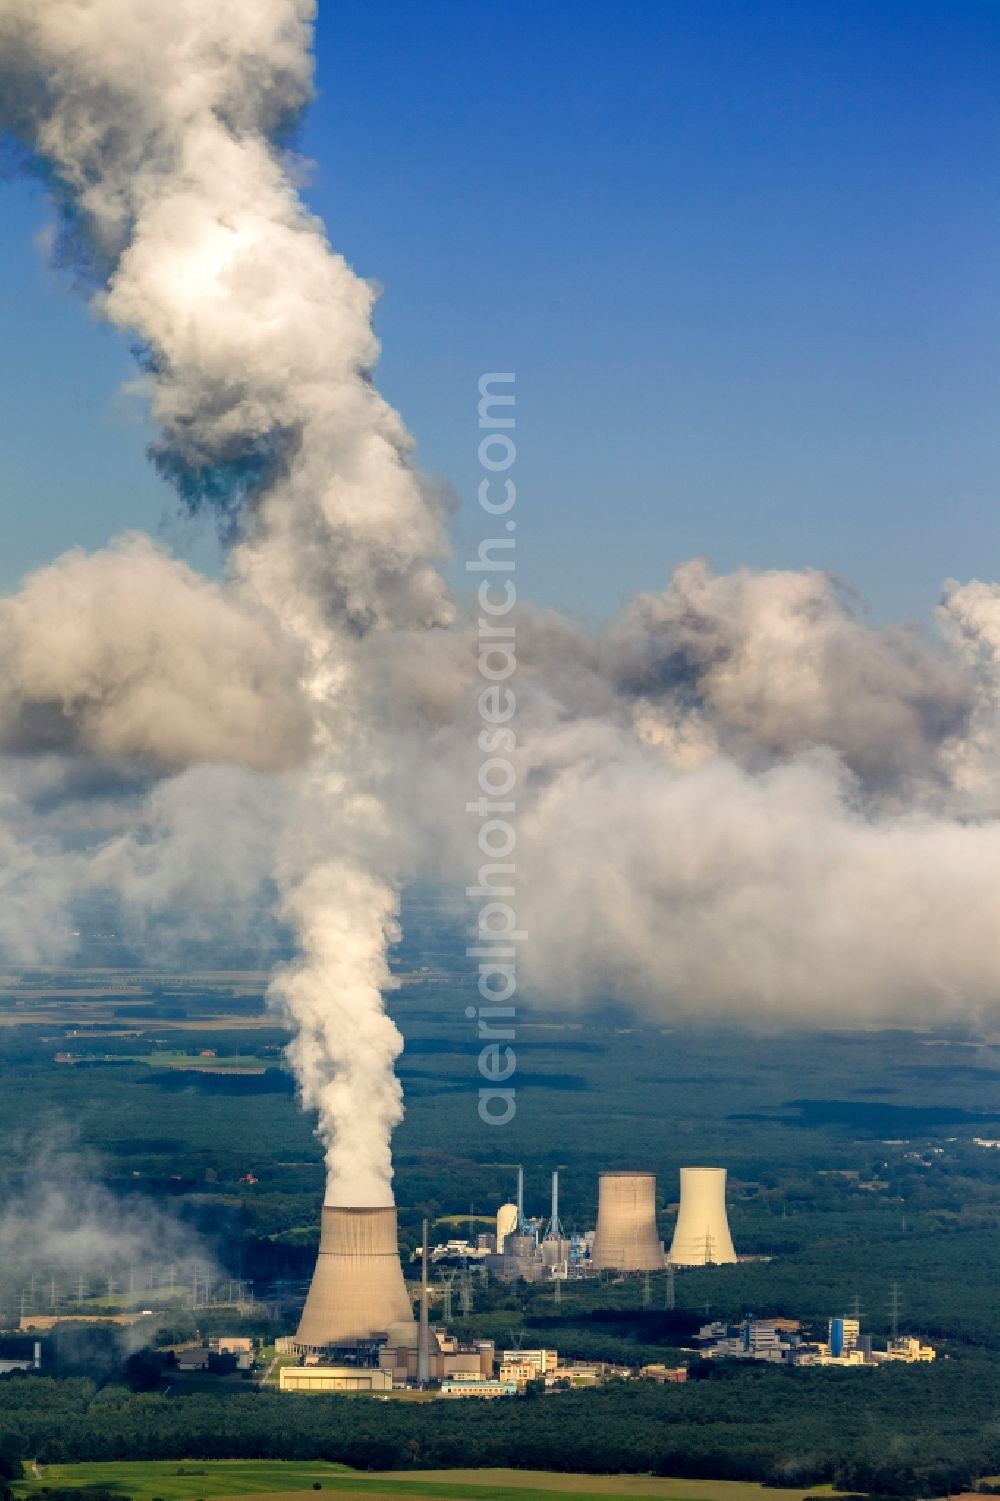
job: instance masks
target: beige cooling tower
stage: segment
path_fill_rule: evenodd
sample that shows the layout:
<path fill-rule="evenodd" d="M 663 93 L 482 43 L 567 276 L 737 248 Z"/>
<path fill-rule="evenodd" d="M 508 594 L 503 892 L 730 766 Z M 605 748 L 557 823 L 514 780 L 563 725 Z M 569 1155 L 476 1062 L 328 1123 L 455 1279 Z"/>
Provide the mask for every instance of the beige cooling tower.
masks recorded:
<path fill-rule="evenodd" d="M 727 1171 L 723 1168 L 680 1168 L 680 1201 L 678 1217 L 668 1257 L 670 1263 L 681 1266 L 733 1263 L 737 1260 L 728 1224 L 725 1199 Z"/>
<path fill-rule="evenodd" d="M 662 1269 L 664 1265 L 663 1249 L 657 1230 L 655 1204 L 656 1176 L 646 1173 L 604 1173 L 599 1176 L 599 1198 L 597 1226 L 592 1251 L 592 1265 L 597 1268 L 637 1271 Z"/>
<path fill-rule="evenodd" d="M 413 1315 L 398 1257 L 396 1208 L 346 1208 L 325 1206 L 322 1211 L 321 1238 L 317 1262 L 294 1344 L 304 1353 L 366 1340 L 379 1333 L 385 1334 L 393 1324 L 413 1322 Z"/>

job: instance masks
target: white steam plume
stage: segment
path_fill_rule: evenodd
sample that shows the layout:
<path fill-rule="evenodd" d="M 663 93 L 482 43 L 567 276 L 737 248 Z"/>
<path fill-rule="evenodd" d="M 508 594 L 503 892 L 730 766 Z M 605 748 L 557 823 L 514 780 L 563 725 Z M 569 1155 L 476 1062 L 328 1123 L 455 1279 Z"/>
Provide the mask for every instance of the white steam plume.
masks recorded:
<path fill-rule="evenodd" d="M 439 509 L 407 463 L 408 436 L 367 376 L 378 353 L 370 322 L 373 293 L 330 248 L 298 196 L 274 137 L 310 96 L 312 0 L 182 0 L 157 8 L 126 0 L 0 0 L 0 85 L 9 125 L 44 163 L 68 204 L 100 278 L 94 310 L 143 343 L 147 352 L 145 388 L 158 432 L 154 457 L 191 504 L 217 503 L 229 524 L 241 507 L 234 570 L 306 658 L 303 680 L 318 749 L 278 864 L 285 909 L 301 938 L 299 959 L 275 981 L 274 992 L 297 1030 L 292 1057 L 326 1139 L 333 1201 L 376 1204 L 390 1201 L 388 1135 L 402 1111 L 392 1066 L 401 1041 L 384 1014 L 385 950 L 395 922 L 394 872 L 363 738 L 364 686 L 353 666 L 356 640 L 375 627 L 428 627 L 450 619 L 450 602 L 434 562 L 444 547 Z M 322 831 L 323 856 L 316 859 L 316 831 Z"/>

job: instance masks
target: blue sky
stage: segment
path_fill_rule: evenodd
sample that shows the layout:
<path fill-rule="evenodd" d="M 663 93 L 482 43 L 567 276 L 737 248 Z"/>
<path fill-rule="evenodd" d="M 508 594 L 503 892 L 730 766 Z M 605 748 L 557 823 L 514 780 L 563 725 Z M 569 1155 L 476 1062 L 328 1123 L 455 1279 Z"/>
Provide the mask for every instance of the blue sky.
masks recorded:
<path fill-rule="evenodd" d="M 523 593 L 594 618 L 611 611 L 636 588 L 658 587 L 674 562 L 704 552 L 718 568 L 818 565 L 843 573 L 862 589 L 877 616 L 926 614 L 945 575 L 1000 577 L 1000 171 L 1000 6 L 993 0 L 752 0 L 633 0 L 622 5 L 510 0 L 503 4 L 320 2 L 317 100 L 299 144 L 315 164 L 308 196 L 355 269 L 384 286 L 377 323 L 385 347 L 379 382 L 417 437 L 422 465 L 453 485 L 463 502 L 456 526 L 458 555 L 479 532 L 471 497 L 476 476 L 476 380 L 483 369 L 515 369 L 519 387 L 520 579 Z M 47 212 L 39 191 L 7 183 L 0 200 L 2 586 L 74 542 L 93 547 L 128 525 L 164 530 L 178 550 L 212 567 L 213 546 L 173 519 L 172 499 L 144 464 L 142 416 L 115 392 L 132 371 L 124 344 L 95 324 L 32 249 Z"/>

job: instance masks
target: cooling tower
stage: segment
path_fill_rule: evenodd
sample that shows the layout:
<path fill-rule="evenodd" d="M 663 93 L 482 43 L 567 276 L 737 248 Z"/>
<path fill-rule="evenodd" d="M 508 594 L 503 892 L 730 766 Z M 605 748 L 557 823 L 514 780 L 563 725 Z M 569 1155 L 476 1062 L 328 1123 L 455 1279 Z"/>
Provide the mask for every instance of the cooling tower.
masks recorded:
<path fill-rule="evenodd" d="M 592 1265 L 597 1268 L 637 1271 L 662 1269 L 664 1265 L 663 1248 L 657 1231 L 655 1205 L 655 1176 L 647 1173 L 604 1173 L 599 1176 L 599 1198 L 597 1228 L 592 1249 Z"/>
<path fill-rule="evenodd" d="M 668 1261 L 676 1266 L 733 1263 L 737 1260 L 728 1224 L 725 1200 L 726 1168 L 680 1168 L 680 1206 Z"/>
<path fill-rule="evenodd" d="M 318 1258 L 295 1341 L 300 1351 L 311 1351 L 367 1340 L 377 1333 L 385 1334 L 393 1323 L 412 1323 L 412 1308 L 407 1295 L 398 1254 L 396 1208 L 346 1208 L 325 1206 L 322 1211 L 321 1236 Z"/>

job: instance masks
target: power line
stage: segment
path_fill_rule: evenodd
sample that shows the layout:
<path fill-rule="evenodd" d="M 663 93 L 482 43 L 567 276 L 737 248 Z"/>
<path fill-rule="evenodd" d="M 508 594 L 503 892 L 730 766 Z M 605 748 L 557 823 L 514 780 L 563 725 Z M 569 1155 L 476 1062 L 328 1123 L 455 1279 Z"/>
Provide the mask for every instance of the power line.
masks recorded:
<path fill-rule="evenodd" d="M 893 1281 L 891 1288 L 889 1309 L 892 1340 L 898 1339 L 899 1331 L 899 1285 L 897 1281 Z"/>

